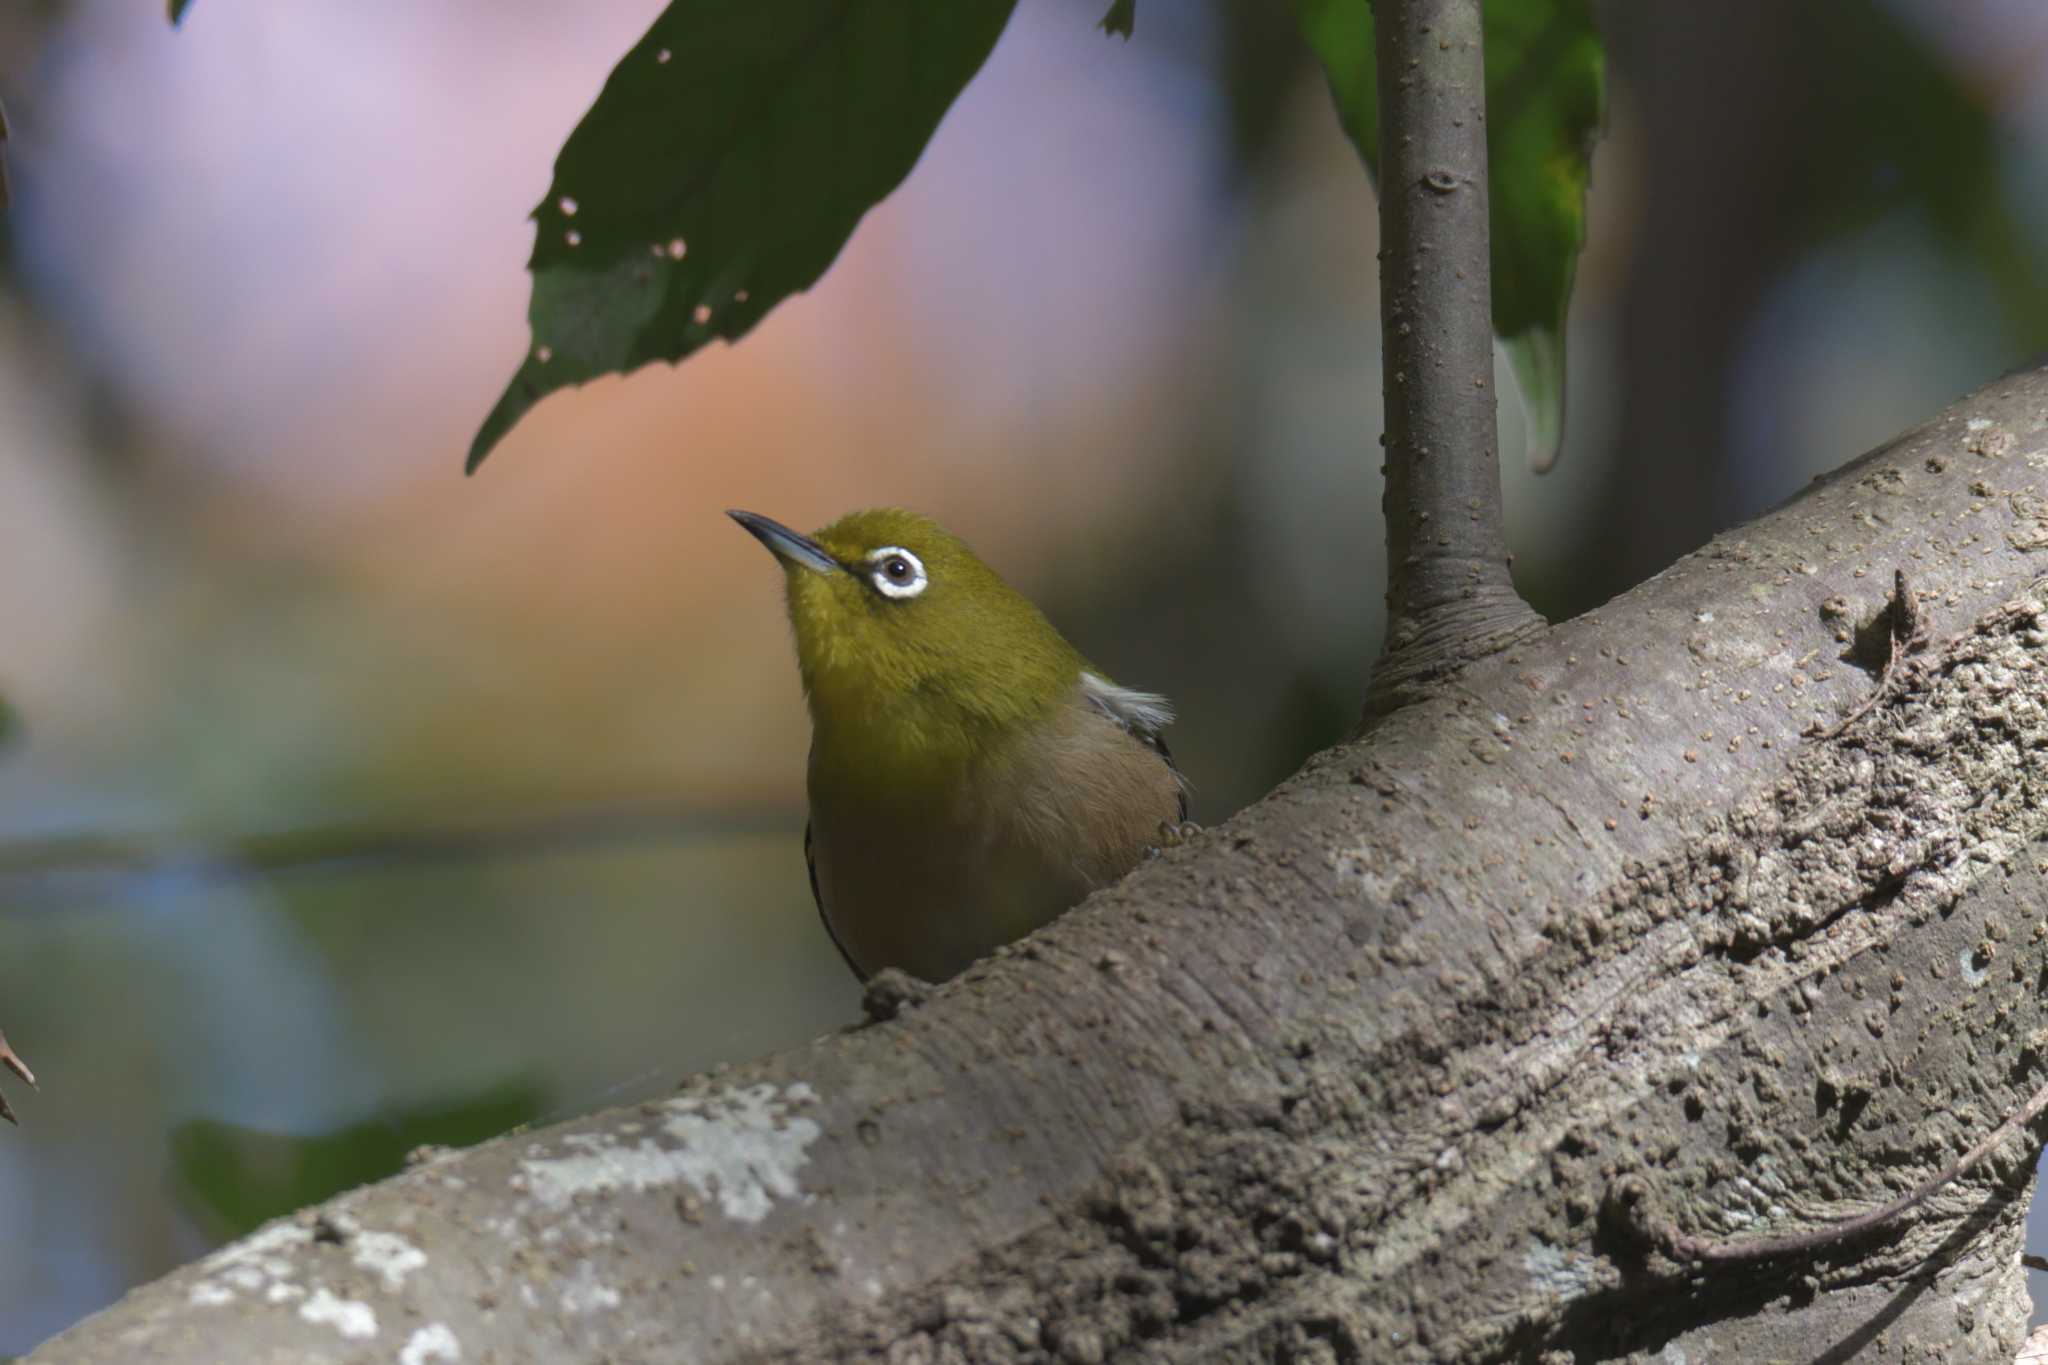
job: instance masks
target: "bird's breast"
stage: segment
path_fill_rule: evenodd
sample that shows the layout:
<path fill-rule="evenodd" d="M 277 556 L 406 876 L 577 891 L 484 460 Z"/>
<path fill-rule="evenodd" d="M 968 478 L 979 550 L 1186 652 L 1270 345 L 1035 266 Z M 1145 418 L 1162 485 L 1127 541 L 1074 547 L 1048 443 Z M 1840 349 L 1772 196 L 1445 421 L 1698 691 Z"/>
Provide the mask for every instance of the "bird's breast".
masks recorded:
<path fill-rule="evenodd" d="M 972 961 L 1044 924 L 1098 887 L 1122 877 L 1159 839 L 1160 824 L 1179 818 L 1179 781 L 1162 756 L 1077 697 L 1007 744 L 991 745 L 953 770 L 890 786 L 869 781 L 837 764 L 826 732 L 814 740 L 810 784 L 814 863 L 821 909 L 841 944 L 865 974 L 891 965 L 932 981 L 954 975 Z"/>

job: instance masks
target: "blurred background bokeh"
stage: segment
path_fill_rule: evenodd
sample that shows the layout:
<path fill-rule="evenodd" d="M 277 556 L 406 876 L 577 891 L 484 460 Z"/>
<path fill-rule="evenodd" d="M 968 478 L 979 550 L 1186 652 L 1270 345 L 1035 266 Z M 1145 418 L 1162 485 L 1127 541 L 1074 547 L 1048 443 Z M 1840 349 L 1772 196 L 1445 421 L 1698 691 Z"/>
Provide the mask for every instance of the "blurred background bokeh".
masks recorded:
<path fill-rule="evenodd" d="M 662 0 L 384 0 L 328 7 L 199 0 L 180 33 L 138 0 L 12 0 L 0 9 L 0 93 L 12 118 L 15 204 L 0 225 L 0 690 L 23 720 L 0 760 L 0 1025 L 45 1078 L 0 1142 L 0 1356 L 23 1350 L 301 1190 L 384 1171 L 415 1141 L 459 1141 L 656 1092 L 685 1071 L 794 1044 L 850 1021 L 857 997 L 814 919 L 799 849 L 805 723 L 773 566 L 721 513 L 739 505 L 810 527 L 860 504 L 907 503 L 937 515 L 1029 593 L 1112 675 L 1179 700 L 1175 745 L 1207 822 L 1256 797 L 1352 720 L 1382 622 L 1373 200 L 1316 74 L 1271 0 L 1159 0 L 1126 45 L 1095 30 L 1104 0 L 1028 0 L 904 188 L 866 220 L 831 273 L 738 345 L 550 399 L 468 480 L 463 450 L 525 345 L 527 222 L 563 137 Z M 1518 580 L 1549 615 L 1583 611 L 2048 343 L 2048 7 L 2031 0 L 1620 0 L 1604 7 L 1612 92 L 1571 327 L 1570 433 L 1560 469 L 1531 478 L 1512 400 L 1501 415 Z"/>

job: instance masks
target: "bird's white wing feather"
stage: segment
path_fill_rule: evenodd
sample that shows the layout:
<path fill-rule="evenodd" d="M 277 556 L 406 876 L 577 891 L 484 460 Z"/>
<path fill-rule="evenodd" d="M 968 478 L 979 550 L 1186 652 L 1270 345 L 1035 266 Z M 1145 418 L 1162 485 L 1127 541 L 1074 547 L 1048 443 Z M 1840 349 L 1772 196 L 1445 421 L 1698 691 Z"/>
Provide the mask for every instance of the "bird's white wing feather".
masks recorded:
<path fill-rule="evenodd" d="M 1172 705 L 1165 697 L 1118 686 L 1091 672 L 1083 671 L 1080 680 L 1082 691 L 1089 701 L 1127 730 L 1142 739 L 1153 740 L 1175 719 Z"/>

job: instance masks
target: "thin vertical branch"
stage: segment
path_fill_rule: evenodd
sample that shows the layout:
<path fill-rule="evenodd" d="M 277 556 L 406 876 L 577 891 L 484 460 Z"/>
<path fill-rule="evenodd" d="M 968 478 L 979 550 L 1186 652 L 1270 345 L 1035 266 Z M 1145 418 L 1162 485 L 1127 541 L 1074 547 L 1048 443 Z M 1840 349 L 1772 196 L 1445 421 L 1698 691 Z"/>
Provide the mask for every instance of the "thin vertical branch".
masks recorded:
<path fill-rule="evenodd" d="M 0 103 L 0 211 L 4 211 L 10 203 L 11 195 L 6 164 L 6 146 L 10 132 L 4 105 Z"/>
<path fill-rule="evenodd" d="M 1375 25 L 1379 104 L 1381 256 L 1389 634 L 1368 695 L 1367 714 L 1381 714 L 1415 698 L 1435 679 L 1542 627 L 1540 619 L 1517 595 L 1510 578 L 1502 518 L 1492 357 L 1484 68 L 1480 0 L 1377 0 Z"/>

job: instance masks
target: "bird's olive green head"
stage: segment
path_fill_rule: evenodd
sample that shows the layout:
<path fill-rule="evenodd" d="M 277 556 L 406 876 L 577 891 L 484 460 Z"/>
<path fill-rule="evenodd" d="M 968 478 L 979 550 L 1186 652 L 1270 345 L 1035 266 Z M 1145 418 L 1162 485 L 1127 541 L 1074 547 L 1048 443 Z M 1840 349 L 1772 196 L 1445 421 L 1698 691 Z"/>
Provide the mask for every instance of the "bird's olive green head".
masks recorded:
<path fill-rule="evenodd" d="M 852 513 L 808 537 L 751 512 L 729 514 L 778 556 L 785 570 L 789 611 L 804 685 L 818 732 L 858 727 L 895 733 L 894 743 L 917 751 L 983 747 L 1004 728 L 1045 714 L 1072 688 L 1085 664 L 1030 602 L 1007 585 L 959 540 L 925 516 L 889 507 Z"/>

